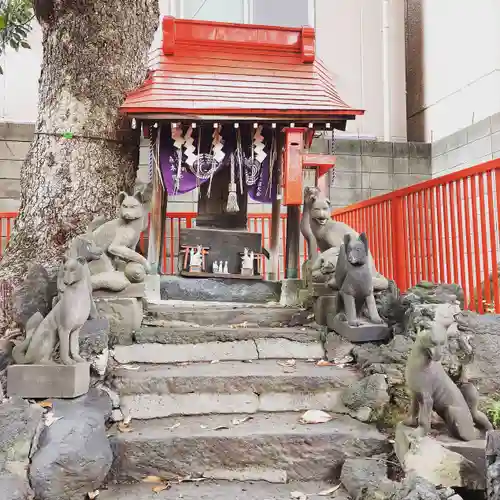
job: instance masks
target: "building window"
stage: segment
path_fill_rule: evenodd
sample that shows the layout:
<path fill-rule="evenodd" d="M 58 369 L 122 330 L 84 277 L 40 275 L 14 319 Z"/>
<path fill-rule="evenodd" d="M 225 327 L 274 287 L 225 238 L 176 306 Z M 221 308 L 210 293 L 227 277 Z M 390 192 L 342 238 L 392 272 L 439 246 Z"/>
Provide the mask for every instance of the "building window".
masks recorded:
<path fill-rule="evenodd" d="M 172 0 L 171 14 L 179 18 L 238 23 L 248 23 L 291 27 L 314 26 L 315 0 Z"/>

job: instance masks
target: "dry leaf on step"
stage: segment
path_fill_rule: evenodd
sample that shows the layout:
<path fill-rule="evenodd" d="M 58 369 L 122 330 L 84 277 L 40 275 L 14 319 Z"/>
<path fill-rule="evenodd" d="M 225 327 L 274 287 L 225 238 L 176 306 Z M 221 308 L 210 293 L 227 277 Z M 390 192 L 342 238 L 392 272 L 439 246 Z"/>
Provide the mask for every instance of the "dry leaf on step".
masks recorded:
<path fill-rule="evenodd" d="M 124 420 L 123 422 L 119 422 L 117 426 L 119 431 L 123 433 L 125 433 L 132 432 L 133 428 L 131 427 L 130 423 L 126 423 Z"/>
<path fill-rule="evenodd" d="M 296 500 L 307 500 L 308 496 L 305 493 L 297 491 L 294 491 L 290 493 L 290 498 Z"/>
<path fill-rule="evenodd" d="M 172 430 L 173 430 L 179 427 L 180 427 L 181 423 L 180 425 L 180 422 L 178 422 L 176 423 L 167 429 Z"/>
<path fill-rule="evenodd" d="M 63 417 L 54 417 L 54 413 L 52 412 L 48 412 L 45 416 L 45 424 L 48 428 L 49 427 L 55 422 L 61 419 Z"/>
<path fill-rule="evenodd" d="M 327 490 L 322 491 L 317 494 L 319 496 L 330 496 L 340 488 L 341 484 L 339 482 L 339 484 Z"/>
<path fill-rule="evenodd" d="M 201 424 L 200 427 L 202 429 L 208 429 L 208 426 Z"/>
<path fill-rule="evenodd" d="M 229 427 L 224 425 L 220 425 L 222 426 L 218 426 L 212 429 L 215 431 L 221 430 L 225 430 L 229 429 Z"/>
<path fill-rule="evenodd" d="M 164 483 L 164 481 L 161 477 L 152 475 L 148 475 L 150 476 L 146 476 L 142 481 L 142 482 L 147 483 Z"/>
<path fill-rule="evenodd" d="M 279 361 L 278 360 L 277 364 L 284 367 L 295 367 L 296 365 L 296 360 L 294 359 L 290 359 L 283 362 Z"/>
<path fill-rule="evenodd" d="M 232 425 L 239 425 L 253 419 L 253 417 L 251 416 L 247 416 L 241 419 L 236 419 L 236 418 L 231 421 Z"/>
<path fill-rule="evenodd" d="M 308 410 L 300 417 L 299 422 L 305 424 L 314 424 L 325 423 L 332 420 L 332 416 L 325 412 L 320 410 Z"/>
<path fill-rule="evenodd" d="M 99 496 L 100 492 L 99 490 L 95 490 L 95 491 L 86 493 L 89 500 L 94 500 Z"/>
<path fill-rule="evenodd" d="M 321 359 L 323 360 L 319 360 L 316 364 L 316 366 L 333 366 L 333 363 L 330 362 L 326 360 Z"/>
<path fill-rule="evenodd" d="M 134 371 L 139 370 L 140 367 L 135 365 L 123 364 L 125 365 L 120 365 L 121 368 L 128 370 Z"/>
<path fill-rule="evenodd" d="M 152 490 L 155 493 L 159 493 L 166 490 L 170 489 L 171 485 L 168 483 L 163 483 L 159 485 L 153 487 Z"/>
<path fill-rule="evenodd" d="M 51 409 L 52 407 L 53 406 L 51 401 L 43 401 L 37 404 L 43 408 L 46 408 Z"/>
<path fill-rule="evenodd" d="M 213 360 L 212 359 L 211 364 L 216 364 L 220 362 L 219 360 Z"/>
<path fill-rule="evenodd" d="M 179 483 L 188 482 L 200 482 L 205 480 L 206 479 L 202 477 L 194 478 L 191 476 L 189 475 L 182 478 L 179 478 L 178 481 Z"/>

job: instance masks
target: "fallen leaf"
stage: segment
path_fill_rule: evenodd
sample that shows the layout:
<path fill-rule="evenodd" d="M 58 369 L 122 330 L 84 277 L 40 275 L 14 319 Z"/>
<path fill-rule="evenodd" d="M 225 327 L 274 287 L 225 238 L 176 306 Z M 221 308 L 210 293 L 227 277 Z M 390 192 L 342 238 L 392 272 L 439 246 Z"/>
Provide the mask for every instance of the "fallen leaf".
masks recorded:
<path fill-rule="evenodd" d="M 335 492 L 340 488 L 341 484 L 339 482 L 339 484 L 327 490 L 322 491 L 317 494 L 319 496 L 329 496 Z"/>
<path fill-rule="evenodd" d="M 150 475 L 143 478 L 142 482 L 147 483 L 163 483 L 164 481 L 161 477 L 152 475 Z"/>
<path fill-rule="evenodd" d="M 178 366 L 189 366 L 190 364 L 190 362 L 181 362 L 176 365 Z"/>
<path fill-rule="evenodd" d="M 320 410 L 308 410 L 300 417 L 299 422 L 305 424 L 314 424 L 325 423 L 332 420 L 332 416 L 325 412 Z"/>
<path fill-rule="evenodd" d="M 204 425 L 200 425 L 200 428 L 203 429 L 208 429 L 208 426 Z"/>
<path fill-rule="evenodd" d="M 120 432 L 125 433 L 132 432 L 133 428 L 130 425 L 130 424 L 124 421 L 118 423 L 117 427 Z"/>
<path fill-rule="evenodd" d="M 46 408 L 51 409 L 53 405 L 51 401 L 43 401 L 37 404 L 43 408 Z"/>
<path fill-rule="evenodd" d="M 307 500 L 308 496 L 302 492 L 298 491 L 294 491 L 290 493 L 290 498 L 296 500 Z"/>
<path fill-rule="evenodd" d="M 179 427 L 180 427 L 181 423 L 180 425 L 180 422 L 178 422 L 176 423 L 167 429 L 172 430 L 173 430 Z"/>
<path fill-rule="evenodd" d="M 333 366 L 333 363 L 330 362 L 326 360 L 321 359 L 323 360 L 319 360 L 316 364 L 316 366 Z"/>
<path fill-rule="evenodd" d="M 296 360 L 292 359 L 290 359 L 283 362 L 282 361 L 278 361 L 277 364 L 284 367 L 295 367 L 296 365 Z"/>
<path fill-rule="evenodd" d="M 182 478 L 179 478 L 178 481 L 179 483 L 188 482 L 200 482 L 205 480 L 206 479 L 202 477 L 194 478 L 191 476 L 189 475 Z"/>
<path fill-rule="evenodd" d="M 130 415 L 126 415 L 128 416 L 124 417 L 123 423 L 126 425 L 130 425 L 132 418 Z"/>
<path fill-rule="evenodd" d="M 315 317 L 314 314 L 311 314 L 307 316 L 307 319 L 313 319 Z"/>
<path fill-rule="evenodd" d="M 219 360 L 213 360 L 212 359 L 211 364 L 216 364 L 220 362 Z"/>
<path fill-rule="evenodd" d="M 166 490 L 170 489 L 171 485 L 168 483 L 164 483 L 160 485 L 158 485 L 153 487 L 152 490 L 155 493 L 159 493 Z"/>
<path fill-rule="evenodd" d="M 353 362 L 354 360 L 354 358 L 352 356 L 348 355 L 341 358 L 335 358 L 333 362 L 334 362 L 335 365 L 348 364 Z"/>
<path fill-rule="evenodd" d="M 212 430 L 216 431 L 221 430 L 225 430 L 229 429 L 229 427 L 224 425 L 220 425 L 222 426 L 218 426 L 212 429 Z"/>
<path fill-rule="evenodd" d="M 231 421 L 232 425 L 239 425 L 253 419 L 253 417 L 251 416 L 247 416 L 241 419 L 236 419 L 236 418 Z"/>
<path fill-rule="evenodd" d="M 86 493 L 89 500 L 94 500 L 99 496 L 100 492 L 99 490 L 95 490 L 95 491 Z"/>
<path fill-rule="evenodd" d="M 55 422 L 61 419 L 63 417 L 54 417 L 54 413 L 52 412 L 48 412 L 45 416 L 45 424 L 48 428 L 49 427 Z"/>
<path fill-rule="evenodd" d="M 120 367 L 127 370 L 131 370 L 136 371 L 134 370 L 139 370 L 140 367 L 135 365 L 123 364 L 125 365 L 120 365 Z"/>

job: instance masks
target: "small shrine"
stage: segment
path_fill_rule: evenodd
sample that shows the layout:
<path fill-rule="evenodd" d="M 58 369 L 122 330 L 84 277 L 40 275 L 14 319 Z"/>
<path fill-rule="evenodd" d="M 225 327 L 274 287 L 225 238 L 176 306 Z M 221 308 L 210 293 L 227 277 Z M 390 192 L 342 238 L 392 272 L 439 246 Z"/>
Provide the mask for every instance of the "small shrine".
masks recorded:
<path fill-rule="evenodd" d="M 127 96 L 121 110 L 132 118 L 132 126 L 141 126 L 149 137 L 153 190 L 148 255 L 152 268 L 158 270 L 165 230 L 164 221 L 169 198 L 198 189 L 196 227 L 181 228 L 179 246 L 179 274 L 188 277 L 225 277 L 262 280 L 261 262 L 263 258 L 270 258 L 269 280 L 277 280 L 281 205 L 287 206 L 287 217 L 285 266 L 287 278 L 297 278 L 299 265 L 300 208 L 303 202 L 303 169 L 316 169 L 316 185 L 321 186 L 324 174 L 334 167 L 335 156 L 308 153 L 314 134 L 327 131 L 344 130 L 347 122 L 364 112 L 351 108 L 341 100 L 333 84 L 333 78 L 315 55 L 315 30 L 309 27 L 293 28 L 188 20 L 165 17 L 162 22 L 162 44 L 153 54 L 151 67 L 143 84 Z M 262 234 L 247 231 L 248 198 L 272 206 L 271 249 L 262 248 Z"/>

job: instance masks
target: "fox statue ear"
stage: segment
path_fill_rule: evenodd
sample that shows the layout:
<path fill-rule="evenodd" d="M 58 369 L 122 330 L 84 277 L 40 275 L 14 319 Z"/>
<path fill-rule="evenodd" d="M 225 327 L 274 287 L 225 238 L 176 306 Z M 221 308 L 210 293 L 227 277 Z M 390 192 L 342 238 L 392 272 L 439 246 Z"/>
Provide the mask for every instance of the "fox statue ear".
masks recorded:
<path fill-rule="evenodd" d="M 119 193 L 118 198 L 119 204 L 121 205 L 126 197 L 128 196 L 126 192 L 123 191 Z"/>
<path fill-rule="evenodd" d="M 331 207 L 331 203 L 330 199 L 326 198 L 325 197 L 325 201 L 328 206 Z"/>
<path fill-rule="evenodd" d="M 133 196 L 140 202 L 138 203 L 144 204 L 145 200 L 145 198 L 143 192 L 139 191 Z"/>
<path fill-rule="evenodd" d="M 346 251 L 348 247 L 351 239 L 351 235 L 350 233 L 346 233 L 344 236 L 344 243 L 345 249 Z"/>
<path fill-rule="evenodd" d="M 359 239 L 364 245 L 367 252 L 368 252 L 368 240 L 366 234 L 363 232 L 362 232 L 359 237 Z"/>

